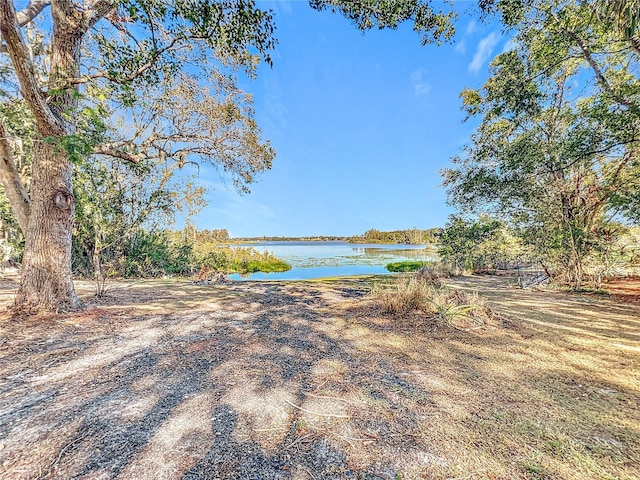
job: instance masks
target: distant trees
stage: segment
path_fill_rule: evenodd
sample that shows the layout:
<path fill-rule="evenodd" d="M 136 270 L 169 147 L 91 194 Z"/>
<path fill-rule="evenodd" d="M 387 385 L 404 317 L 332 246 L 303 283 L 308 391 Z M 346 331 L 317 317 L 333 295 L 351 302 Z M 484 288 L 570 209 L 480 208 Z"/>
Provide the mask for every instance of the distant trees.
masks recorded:
<path fill-rule="evenodd" d="M 412 229 L 389 231 L 380 231 L 376 229 L 367 230 L 362 236 L 357 236 L 351 237 L 350 241 L 354 243 L 385 243 L 408 244 L 428 244 L 436 242 L 440 229 L 436 228 L 422 230 L 414 228 Z"/>
<path fill-rule="evenodd" d="M 227 243 L 230 241 L 230 237 L 229 233 L 227 229 L 205 229 L 197 231 L 196 238 L 198 243 Z"/>

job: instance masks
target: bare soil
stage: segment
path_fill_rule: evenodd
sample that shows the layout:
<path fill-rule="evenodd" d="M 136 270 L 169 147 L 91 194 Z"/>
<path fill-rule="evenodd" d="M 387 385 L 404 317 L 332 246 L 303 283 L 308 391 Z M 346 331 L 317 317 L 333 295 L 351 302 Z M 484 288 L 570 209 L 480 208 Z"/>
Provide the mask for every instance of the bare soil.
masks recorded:
<path fill-rule="evenodd" d="M 0 313 L 0 479 L 311 479 L 640 479 L 640 306 L 635 305 L 639 286 L 620 284 L 612 295 L 578 294 L 554 291 L 521 291 L 506 277 L 468 277 L 453 282 L 453 287 L 481 291 L 499 315 L 494 324 L 465 332 L 452 329 L 434 319 L 417 316 L 398 318 L 382 315 L 368 295 L 371 279 L 295 282 L 251 282 L 204 285 L 172 280 L 113 283 L 106 299 L 93 299 L 90 284 L 78 282 L 79 291 L 90 307 L 79 313 L 16 319 Z M 0 309 L 9 304 L 16 286 L 14 277 L 0 279 Z"/>

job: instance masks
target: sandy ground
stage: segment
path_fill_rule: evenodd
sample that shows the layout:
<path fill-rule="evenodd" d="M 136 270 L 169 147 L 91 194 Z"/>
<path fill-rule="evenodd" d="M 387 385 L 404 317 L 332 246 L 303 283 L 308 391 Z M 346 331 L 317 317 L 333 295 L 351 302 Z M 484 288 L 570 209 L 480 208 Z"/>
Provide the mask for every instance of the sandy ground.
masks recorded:
<path fill-rule="evenodd" d="M 370 280 L 311 282 L 252 282 L 197 286 L 184 281 L 113 282 L 107 298 L 94 299 L 88 283 L 78 283 L 80 293 L 91 306 L 84 312 L 18 320 L 0 314 L 0 479 L 8 479 L 514 479 L 640 479 L 640 306 L 635 305 L 640 284 L 611 285 L 613 296 L 522 290 L 512 287 L 508 278 L 474 277 L 454 281 L 454 287 L 481 291 L 500 315 L 495 324 L 471 331 L 457 331 L 421 315 L 398 319 L 380 314 L 369 296 Z M 0 280 L 0 309 L 9 304 L 16 280 L 8 276 Z"/>

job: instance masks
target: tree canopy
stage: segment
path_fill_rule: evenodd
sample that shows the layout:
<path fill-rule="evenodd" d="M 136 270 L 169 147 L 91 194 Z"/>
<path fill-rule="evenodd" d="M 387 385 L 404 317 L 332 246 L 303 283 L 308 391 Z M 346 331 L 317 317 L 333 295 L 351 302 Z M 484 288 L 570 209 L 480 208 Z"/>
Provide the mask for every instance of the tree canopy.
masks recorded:
<path fill-rule="evenodd" d="M 498 56 L 492 63 L 492 74 L 481 89 L 462 91 L 463 107 L 469 116 L 480 116 L 482 121 L 462 155 L 454 158 L 454 167 L 443 172 L 451 203 L 471 212 L 489 211 L 519 228 L 525 239 L 577 288 L 581 285 L 584 260 L 606 239 L 615 219 L 637 219 L 637 198 L 640 161 L 638 157 L 640 84 L 637 72 L 639 51 L 635 29 L 611 28 L 613 11 L 583 2 L 534 2 L 489 2 L 485 8 L 499 10 L 506 25 L 513 28 L 513 49 Z"/>

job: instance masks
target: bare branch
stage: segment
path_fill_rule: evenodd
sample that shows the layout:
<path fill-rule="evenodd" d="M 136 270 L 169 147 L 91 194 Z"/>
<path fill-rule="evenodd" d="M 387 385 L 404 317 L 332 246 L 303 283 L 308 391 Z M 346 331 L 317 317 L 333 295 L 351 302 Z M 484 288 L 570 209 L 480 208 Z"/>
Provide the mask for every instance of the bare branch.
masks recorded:
<path fill-rule="evenodd" d="M 123 160 L 132 163 L 138 163 L 144 156 L 140 154 L 132 154 L 119 149 L 115 144 L 106 144 L 94 148 L 93 153 L 96 154 L 109 156 Z"/>
<path fill-rule="evenodd" d="M 27 232 L 28 221 L 30 214 L 30 201 L 29 196 L 22 182 L 14 161 L 12 149 L 9 144 L 4 126 L 0 122 L 0 182 L 4 187 L 6 195 L 10 203 L 13 212 L 23 233 Z"/>
<path fill-rule="evenodd" d="M 45 8 L 50 5 L 50 0 L 31 0 L 27 6 L 22 10 L 16 14 L 16 16 L 18 23 L 21 27 L 26 25 L 35 19 L 38 15 Z"/>
<path fill-rule="evenodd" d="M 27 104 L 34 115 L 39 131 L 45 135 L 59 135 L 64 134 L 64 128 L 52 113 L 38 84 L 36 71 L 30 56 L 28 48 L 23 38 L 12 0 L 0 0 L 0 32 L 4 41 L 6 42 L 7 50 L 19 81 L 23 96 Z"/>
<path fill-rule="evenodd" d="M 100 20 L 106 16 L 116 8 L 116 2 L 112 0 L 95 0 L 91 6 L 90 6 L 85 15 L 86 23 L 87 28 L 91 28 Z"/>

